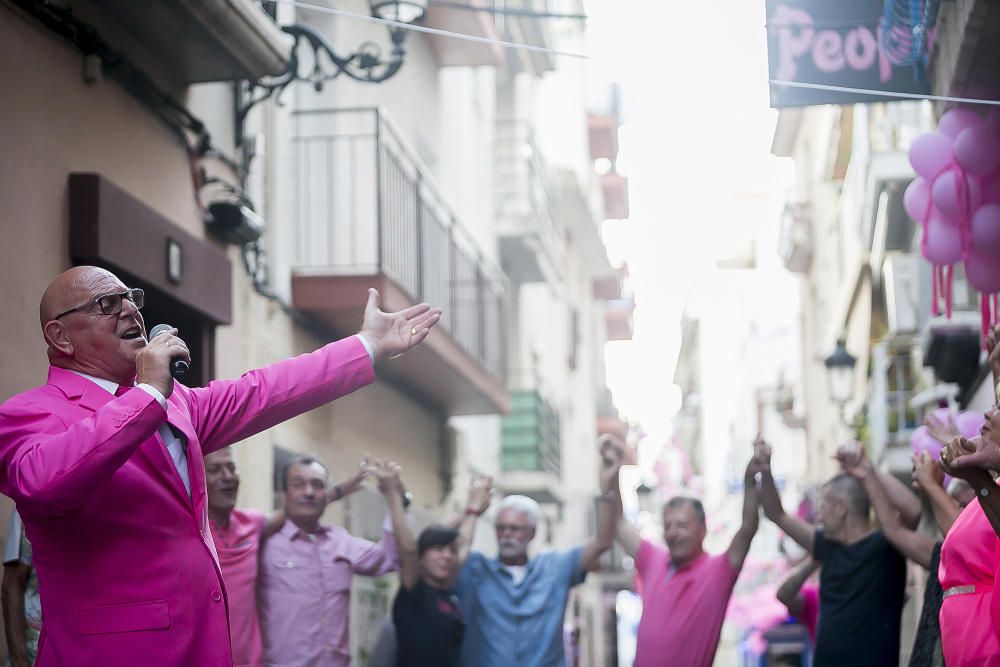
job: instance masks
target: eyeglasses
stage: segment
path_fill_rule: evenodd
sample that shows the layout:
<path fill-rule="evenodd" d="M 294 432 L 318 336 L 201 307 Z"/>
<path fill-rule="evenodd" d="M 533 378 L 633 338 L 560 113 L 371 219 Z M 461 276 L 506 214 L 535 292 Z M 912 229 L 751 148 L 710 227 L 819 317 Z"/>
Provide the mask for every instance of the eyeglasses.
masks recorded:
<path fill-rule="evenodd" d="M 501 524 L 496 524 L 495 527 L 497 534 L 503 534 L 509 532 L 516 534 L 521 534 L 530 530 L 530 526 L 523 525 Z"/>
<path fill-rule="evenodd" d="M 119 293 L 106 294 L 97 297 L 83 304 L 65 311 L 54 317 L 53 319 L 57 320 L 68 314 L 88 308 L 95 304 L 99 307 L 102 314 L 107 315 L 116 315 L 121 312 L 123 305 L 123 300 L 127 299 L 133 303 L 137 309 L 141 309 L 144 304 L 144 292 L 142 289 L 132 288 Z"/>

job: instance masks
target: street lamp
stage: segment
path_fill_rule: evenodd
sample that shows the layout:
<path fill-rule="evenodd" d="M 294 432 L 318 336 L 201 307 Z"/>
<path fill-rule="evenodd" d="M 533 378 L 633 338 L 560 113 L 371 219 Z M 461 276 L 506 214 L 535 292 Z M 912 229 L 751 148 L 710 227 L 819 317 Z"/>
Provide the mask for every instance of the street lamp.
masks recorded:
<path fill-rule="evenodd" d="M 636 488 L 637 497 L 639 510 L 642 512 L 652 512 L 652 494 L 654 489 L 642 481 Z"/>
<path fill-rule="evenodd" d="M 847 351 L 844 338 L 839 338 L 834 351 L 823 361 L 827 370 L 828 390 L 831 398 L 841 406 L 841 419 L 846 423 L 843 413 L 844 407 L 851 396 L 854 388 L 854 368 L 858 360 Z"/>
<path fill-rule="evenodd" d="M 428 4 L 427 0 L 370 0 L 370 6 L 372 15 L 378 18 L 406 23 L 411 23 L 422 17 L 426 10 Z"/>

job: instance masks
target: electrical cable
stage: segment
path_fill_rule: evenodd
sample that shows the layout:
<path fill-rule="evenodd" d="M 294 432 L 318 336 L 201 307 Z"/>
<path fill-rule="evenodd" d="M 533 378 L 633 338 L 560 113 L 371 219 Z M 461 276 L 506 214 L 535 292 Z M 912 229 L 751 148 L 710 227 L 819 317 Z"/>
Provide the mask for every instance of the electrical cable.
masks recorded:
<path fill-rule="evenodd" d="M 323 7 L 302 2 L 298 0 L 272 0 L 275 2 L 321 13 L 329 14 L 395 28 L 430 34 L 466 41 L 498 45 L 507 48 L 578 58 L 588 60 L 589 56 L 577 53 L 560 51 L 549 48 L 455 32 L 370 16 L 333 8 Z"/>

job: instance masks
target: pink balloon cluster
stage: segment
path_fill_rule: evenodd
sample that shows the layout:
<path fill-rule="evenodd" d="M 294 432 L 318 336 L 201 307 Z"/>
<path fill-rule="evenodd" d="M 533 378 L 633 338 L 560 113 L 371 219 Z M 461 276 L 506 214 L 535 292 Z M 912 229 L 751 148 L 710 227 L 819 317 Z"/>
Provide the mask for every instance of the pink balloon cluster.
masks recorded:
<path fill-rule="evenodd" d="M 947 423 L 950 419 L 962 437 L 971 438 L 979 436 L 985 420 L 984 413 L 977 411 L 964 411 L 956 415 L 947 408 L 938 408 L 931 413 L 940 422 Z M 933 459 L 937 459 L 941 451 L 946 444 L 938 440 L 926 425 L 922 425 L 911 432 L 910 443 L 913 453 L 927 452 Z M 949 480 L 945 479 L 946 488 Z"/>
<path fill-rule="evenodd" d="M 904 206 L 909 215 L 923 226 L 922 255 L 936 267 L 934 278 L 934 309 L 937 314 L 939 297 L 943 295 L 950 315 L 951 266 L 962 261 L 969 284 L 984 295 L 983 307 L 984 319 L 996 320 L 996 299 L 988 300 L 984 296 L 1000 293 L 1000 109 L 994 109 L 985 117 L 969 109 L 955 108 L 942 115 L 936 131 L 919 136 L 911 145 L 909 159 L 918 176 L 904 192 Z"/>

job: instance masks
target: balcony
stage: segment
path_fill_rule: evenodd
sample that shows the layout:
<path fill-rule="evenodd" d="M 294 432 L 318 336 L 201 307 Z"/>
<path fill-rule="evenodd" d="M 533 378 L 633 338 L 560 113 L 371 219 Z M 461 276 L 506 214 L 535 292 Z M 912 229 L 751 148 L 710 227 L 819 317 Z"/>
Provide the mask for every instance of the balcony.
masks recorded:
<path fill-rule="evenodd" d="M 508 280 L 502 271 L 489 261 L 450 211 L 426 169 L 390 121 L 378 108 L 302 111 L 294 117 L 299 130 L 295 139 L 297 182 L 294 265 L 292 279 L 292 305 L 314 317 L 339 335 L 353 334 L 361 321 L 368 286 L 380 289 L 383 310 L 397 310 L 421 301 L 444 307 L 444 314 L 437 328 L 420 347 L 399 358 L 380 365 L 378 372 L 449 415 L 493 414 L 507 412 L 510 397 L 502 380 L 507 342 Z"/>
<path fill-rule="evenodd" d="M 601 114 L 589 114 L 588 119 L 588 127 L 590 154 L 592 159 L 605 159 L 615 162 L 619 151 L 618 132 L 618 121 L 613 115 Z"/>
<path fill-rule="evenodd" d="M 558 282 L 565 254 L 565 233 L 558 214 L 559 208 L 552 175 L 535 141 L 533 129 L 525 121 L 509 120 L 498 120 L 496 125 L 495 144 L 495 207 L 502 260 L 505 270 L 517 282 Z"/>
<path fill-rule="evenodd" d="M 275 75 L 283 71 L 291 55 L 291 38 L 278 27 L 257 1 L 249 0 L 176 0 L 169 2 L 136 2 L 132 0 L 95 0 L 95 4 L 131 38 L 149 52 L 159 65 L 186 84 L 244 79 L 254 80 L 266 75 Z"/>
<path fill-rule="evenodd" d="M 607 341 L 618 341 L 631 340 L 633 336 L 633 327 L 632 318 L 635 308 L 635 302 L 631 299 L 619 299 L 605 302 L 605 311 Z"/>
<path fill-rule="evenodd" d="M 621 220 L 629 218 L 629 194 L 627 178 L 615 172 L 600 175 L 601 188 L 604 200 L 604 219 Z"/>
<path fill-rule="evenodd" d="M 502 477 L 499 485 L 505 493 L 526 495 L 541 503 L 563 503 L 561 475 L 561 448 L 559 415 L 555 408 L 542 397 L 537 389 L 519 389 L 511 392 L 511 412 L 503 417 L 501 434 L 502 452 Z"/>

